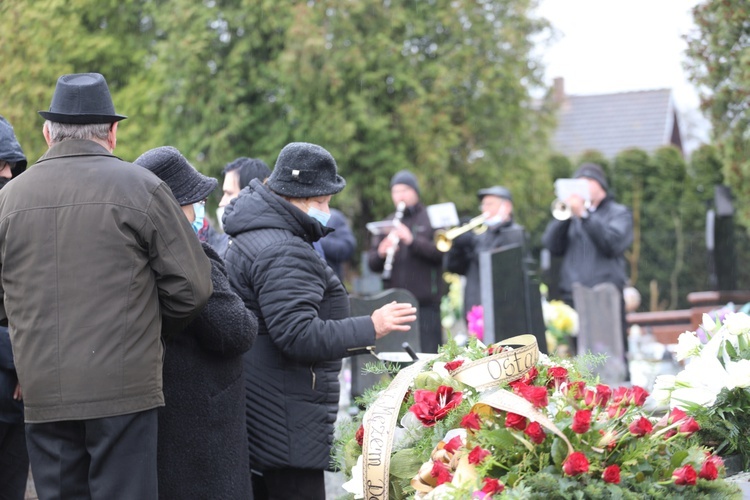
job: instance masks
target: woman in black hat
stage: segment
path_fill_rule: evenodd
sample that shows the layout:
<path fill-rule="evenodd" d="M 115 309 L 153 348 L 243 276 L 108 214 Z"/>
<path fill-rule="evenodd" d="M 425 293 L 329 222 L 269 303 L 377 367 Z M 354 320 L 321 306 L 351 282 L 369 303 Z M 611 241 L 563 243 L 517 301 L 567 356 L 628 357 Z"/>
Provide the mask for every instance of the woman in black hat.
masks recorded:
<path fill-rule="evenodd" d="M 336 160 L 323 147 L 307 143 L 293 143 L 284 147 L 266 184 L 254 180 L 227 206 L 224 218 L 225 230 L 232 238 L 226 257 L 231 284 L 259 319 L 259 329 L 255 347 L 245 355 L 248 438 L 255 500 L 288 498 L 325 499 L 324 470 L 330 467 L 330 452 L 339 398 L 338 376 L 342 358 L 364 352 L 380 338 L 394 331 L 409 331 L 408 324 L 416 320 L 416 310 L 409 304 L 391 303 L 374 312 L 372 316 L 350 317 L 347 292 L 331 268 L 316 253 L 311 244 L 332 230 L 326 226 L 330 213 L 330 198 L 345 187 L 345 180 L 337 174 Z"/>
<path fill-rule="evenodd" d="M 245 445 L 244 390 L 242 355 L 252 346 L 257 334 L 258 324 L 255 315 L 244 307 L 242 300 L 231 290 L 221 258 L 207 242 L 201 244 L 212 265 L 211 274 L 213 292 L 201 314 L 182 331 L 167 338 L 163 371 L 165 406 L 158 409 L 158 477 L 159 497 L 163 499 L 211 498 L 243 499 L 251 497 L 248 470 L 248 451 Z M 160 147 L 144 153 L 134 162 L 153 172 L 167 184 L 197 233 L 203 226 L 204 200 L 219 185 L 216 180 L 203 175 L 193 168 L 179 151 L 171 147 Z"/>

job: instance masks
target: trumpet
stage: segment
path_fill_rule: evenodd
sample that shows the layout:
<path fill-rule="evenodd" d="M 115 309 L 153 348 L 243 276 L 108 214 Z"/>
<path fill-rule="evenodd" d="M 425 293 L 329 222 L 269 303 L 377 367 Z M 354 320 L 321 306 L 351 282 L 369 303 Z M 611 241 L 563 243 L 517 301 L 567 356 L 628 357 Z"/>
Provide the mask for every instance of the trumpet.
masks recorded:
<path fill-rule="evenodd" d="M 572 214 L 570 207 L 563 201 L 559 199 L 555 199 L 551 205 L 551 213 L 554 218 L 560 221 L 564 221 L 571 218 Z"/>
<path fill-rule="evenodd" d="M 559 199 L 555 199 L 551 205 L 551 211 L 553 218 L 554 218 L 560 221 L 564 221 L 570 219 L 572 215 L 572 212 L 569 206 L 563 201 Z M 590 200 L 585 200 L 584 206 L 587 210 L 590 208 L 591 204 Z"/>
<path fill-rule="evenodd" d="M 435 232 L 434 239 L 437 249 L 441 252 L 448 252 L 452 247 L 454 239 L 463 234 L 469 231 L 473 231 L 476 234 L 482 234 L 487 230 L 487 226 L 484 224 L 487 218 L 486 214 L 481 214 L 462 226 L 456 227 L 449 230 L 438 230 Z"/>

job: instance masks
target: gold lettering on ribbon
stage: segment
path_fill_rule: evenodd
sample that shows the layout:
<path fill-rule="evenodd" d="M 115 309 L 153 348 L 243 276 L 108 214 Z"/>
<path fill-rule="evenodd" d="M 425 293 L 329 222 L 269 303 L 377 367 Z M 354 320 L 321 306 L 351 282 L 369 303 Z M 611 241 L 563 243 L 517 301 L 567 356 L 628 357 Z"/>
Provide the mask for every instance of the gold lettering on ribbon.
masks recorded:
<path fill-rule="evenodd" d="M 495 344 L 503 346 L 520 346 L 511 350 L 492 355 L 477 361 L 466 363 L 452 374 L 454 379 L 480 390 L 484 390 L 498 385 L 502 382 L 510 382 L 521 377 L 537 364 L 539 353 L 536 342 L 536 338 L 530 334 L 524 334 L 501 341 Z"/>
<path fill-rule="evenodd" d="M 430 358 L 424 358 L 401 370 L 390 384 L 378 397 L 365 414 L 363 419 L 364 433 L 362 454 L 364 462 L 363 473 L 363 481 L 365 497 L 369 500 L 387 500 L 389 495 L 389 477 L 390 457 L 393 441 L 393 435 L 396 425 L 401 404 L 412 381 Z"/>

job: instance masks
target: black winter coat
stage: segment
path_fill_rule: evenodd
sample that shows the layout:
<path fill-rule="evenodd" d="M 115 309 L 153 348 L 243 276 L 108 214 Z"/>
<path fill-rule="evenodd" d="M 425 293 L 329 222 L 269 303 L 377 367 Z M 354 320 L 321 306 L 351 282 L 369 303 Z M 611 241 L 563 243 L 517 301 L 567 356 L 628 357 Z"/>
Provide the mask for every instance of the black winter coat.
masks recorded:
<path fill-rule="evenodd" d="M 210 260 L 213 292 L 201 314 L 183 331 L 167 338 L 163 371 L 165 406 L 158 409 L 158 474 L 160 498 L 179 500 L 193 498 L 242 499 L 251 498 L 244 412 L 244 384 L 242 356 L 252 345 L 256 338 L 258 325 L 255 316 L 245 308 L 241 299 L 231 290 L 222 261 L 210 245 L 203 243 L 203 249 Z"/>
<path fill-rule="evenodd" d="M 572 296 L 572 285 L 577 282 L 589 287 L 602 283 L 612 283 L 622 291 L 627 279 L 624 251 L 633 243 L 633 224 L 631 212 L 624 206 L 607 197 L 599 205 L 586 219 L 572 218 L 564 221 L 552 220 L 548 225 L 542 238 L 543 245 L 555 256 L 563 256 L 560 272 L 560 281 L 559 286 L 564 298 L 570 300 Z"/>
<path fill-rule="evenodd" d="M 259 321 L 259 334 L 254 348 L 245 355 L 247 402 L 246 414 L 251 468 L 261 471 L 284 468 L 297 468 L 323 470 L 329 467 L 334 424 L 338 408 L 340 359 L 361 352 L 375 342 L 375 331 L 371 318 L 366 316 L 350 318 L 348 296 L 339 279 L 313 249 L 312 243 L 331 231 L 254 179 L 225 210 L 225 230 L 231 237 L 226 259 L 231 284 Z"/>
<path fill-rule="evenodd" d="M 425 206 L 420 203 L 406 209 L 400 222 L 410 228 L 414 238 L 411 245 L 400 244 L 394 256 L 391 279 L 384 281 L 384 287 L 389 288 L 401 288 L 410 291 L 416 298 L 420 305 L 439 305 L 445 288 L 445 283 L 442 277 L 442 269 L 443 253 L 438 250 L 434 242 L 434 232 Z M 368 257 L 369 268 L 374 272 L 380 273 L 384 270 L 385 258 L 378 256 L 377 248 L 384 236 L 373 238 Z M 388 219 L 393 219 L 396 214 L 391 214 Z"/>
<path fill-rule="evenodd" d="M 479 255 L 484 252 L 492 251 L 505 246 L 518 245 L 525 248 L 526 242 L 526 236 L 524 228 L 512 220 L 496 225 L 479 235 L 469 232 L 455 239 L 451 250 L 446 254 L 445 265 L 447 271 L 466 276 L 466 284 L 464 292 L 464 314 L 468 313 L 473 305 L 481 305 L 480 271 L 479 262 Z"/>

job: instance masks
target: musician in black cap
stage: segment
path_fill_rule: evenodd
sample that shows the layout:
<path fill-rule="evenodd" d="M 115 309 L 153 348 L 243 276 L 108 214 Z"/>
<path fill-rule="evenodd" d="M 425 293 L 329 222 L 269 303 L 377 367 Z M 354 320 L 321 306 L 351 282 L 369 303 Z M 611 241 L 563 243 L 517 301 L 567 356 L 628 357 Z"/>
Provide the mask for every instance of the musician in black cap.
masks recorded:
<path fill-rule="evenodd" d="M 473 231 L 468 231 L 455 239 L 445 258 L 445 267 L 447 271 L 463 275 L 467 278 L 464 293 L 464 314 L 468 313 L 473 306 L 481 305 L 479 258 L 481 253 L 512 245 L 519 245 L 524 247 L 526 243 L 526 233 L 523 227 L 513 220 L 513 201 L 511 193 L 508 189 L 502 186 L 495 186 L 479 190 L 477 194 L 480 202 L 480 210 L 485 218 L 484 227 L 487 229 L 479 234 Z"/>
<path fill-rule="evenodd" d="M 563 220 L 552 219 L 548 224 L 542 238 L 542 242 L 552 255 L 562 257 L 559 286 L 562 298 L 568 305 L 573 306 L 573 284 L 577 283 L 590 288 L 602 283 L 613 283 L 621 293 L 627 281 L 626 264 L 624 253 L 633 242 L 633 225 L 632 214 L 628 208 L 616 202 L 609 192 L 609 187 L 606 176 L 601 166 L 593 163 L 585 163 L 579 167 L 573 177 L 588 180 L 589 201 L 575 194 L 563 201 L 570 210 L 570 217 Z M 627 351 L 627 329 L 625 319 L 625 308 L 621 306 L 623 342 L 623 349 Z"/>
<path fill-rule="evenodd" d="M 368 266 L 374 272 L 383 274 L 383 283 L 385 288 L 397 288 L 406 289 L 414 295 L 419 305 L 420 352 L 435 353 L 442 342 L 442 328 L 440 320 L 440 303 L 445 288 L 442 265 L 443 255 L 436 247 L 434 240 L 435 231 L 432 227 L 426 207 L 420 200 L 420 188 L 416 176 L 408 170 L 403 170 L 396 173 L 390 180 L 392 202 L 398 208 L 396 213 L 389 215 L 388 219 L 400 219 L 392 233 L 386 236 L 381 235 L 373 238 L 368 255 Z M 398 207 L 403 207 L 399 214 Z M 392 272 L 386 273 L 386 268 Z"/>
<path fill-rule="evenodd" d="M 49 110 L 39 112 L 44 119 L 43 133 L 49 149 L 35 165 L 0 190 L 0 321 L 8 321 L 18 379 L 23 392 L 28 452 L 38 498 L 157 498 L 157 408 L 164 405 L 162 386 L 163 345 L 161 341 L 162 324 L 188 322 L 202 310 L 212 292 L 211 264 L 169 187 L 154 174 L 114 156 L 118 123 L 126 117 L 116 113 L 106 81 L 100 73 L 70 74 L 59 77 Z"/>

